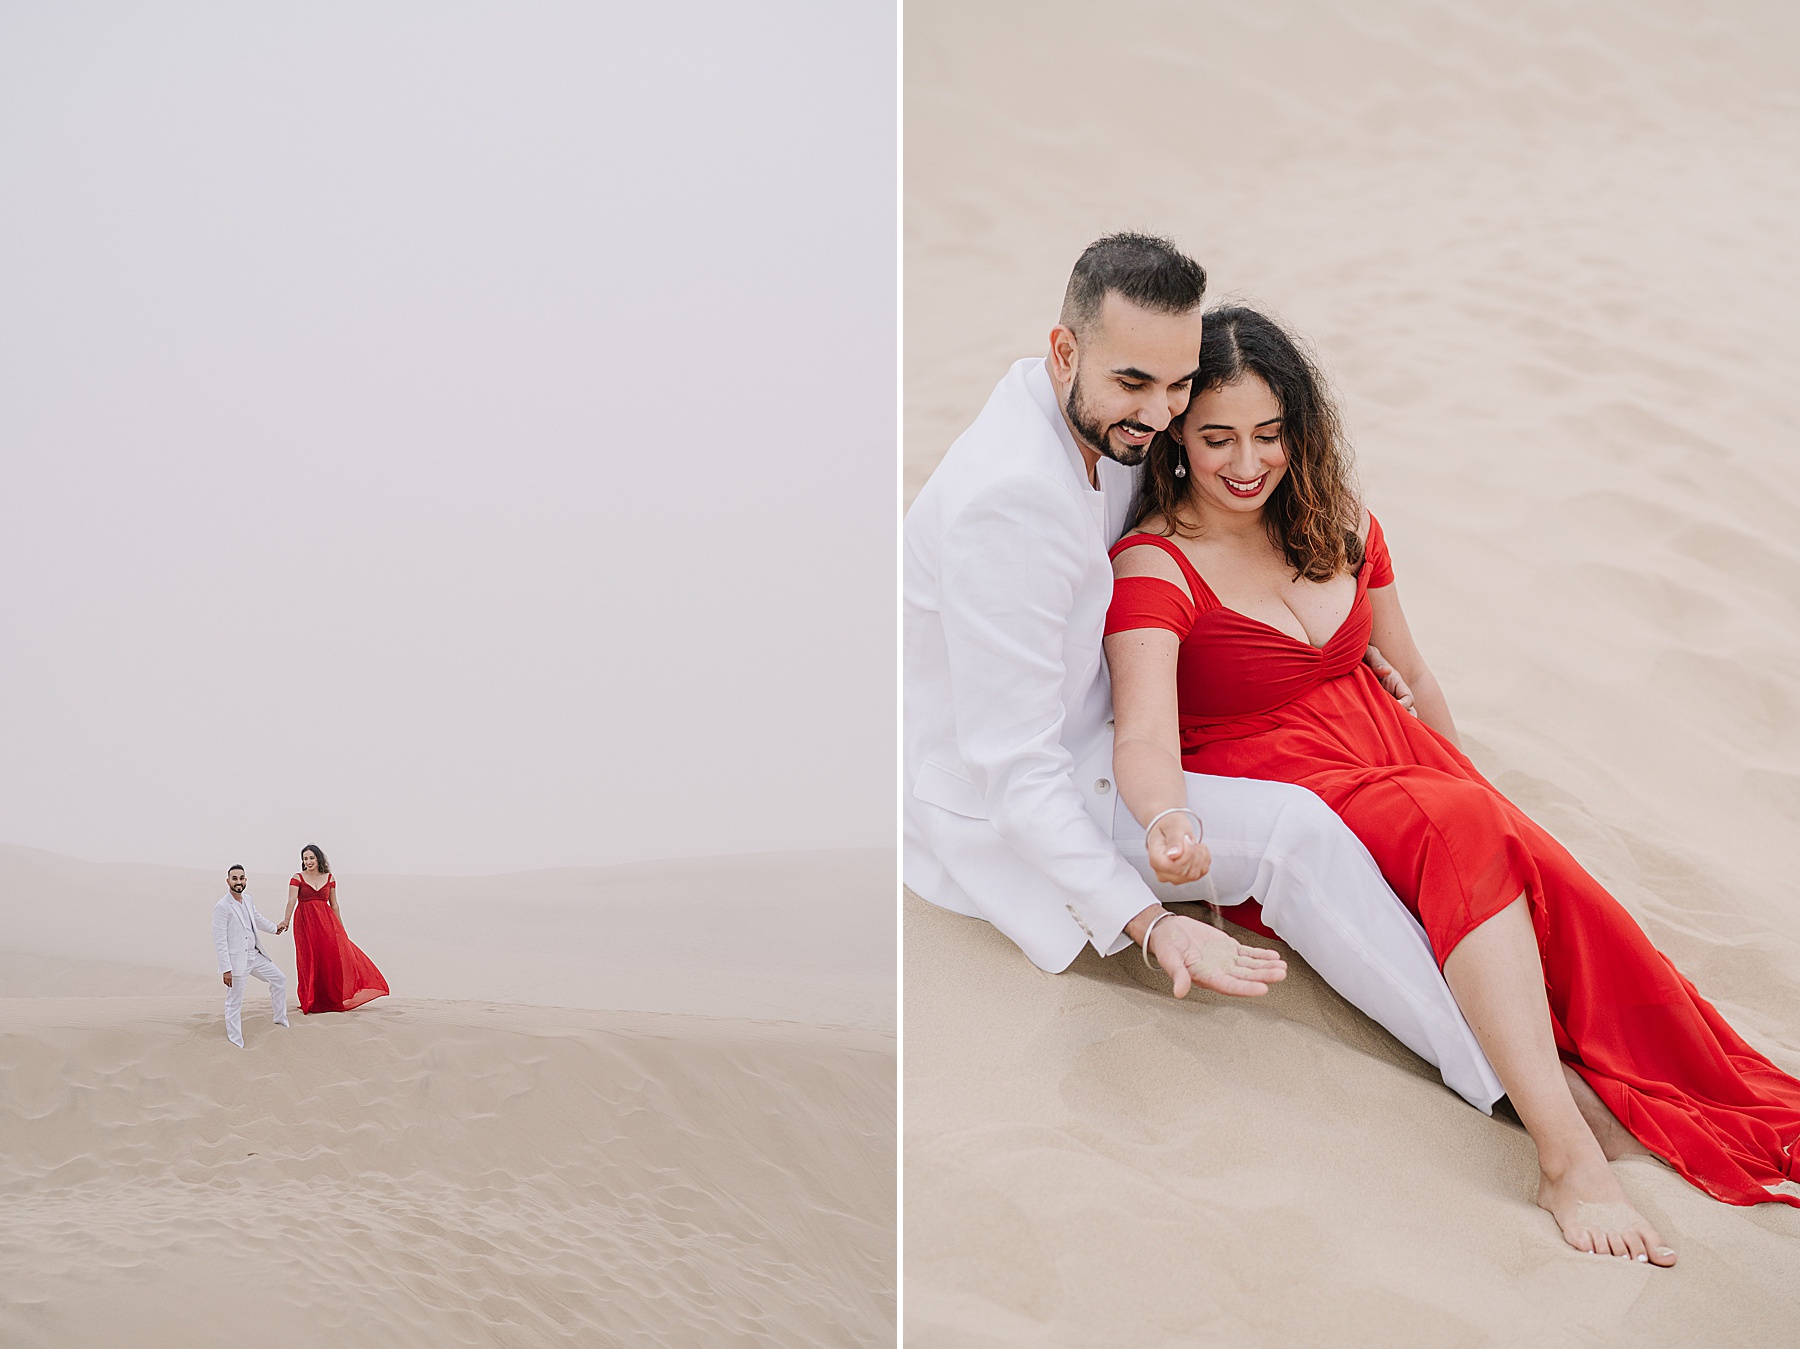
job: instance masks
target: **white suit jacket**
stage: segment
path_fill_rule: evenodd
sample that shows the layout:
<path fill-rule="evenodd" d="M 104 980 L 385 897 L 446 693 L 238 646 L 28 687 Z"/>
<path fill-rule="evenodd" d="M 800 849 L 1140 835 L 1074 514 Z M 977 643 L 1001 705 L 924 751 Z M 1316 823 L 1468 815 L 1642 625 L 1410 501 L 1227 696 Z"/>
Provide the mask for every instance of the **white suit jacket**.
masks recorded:
<path fill-rule="evenodd" d="M 249 968 L 252 953 L 258 949 L 252 924 L 263 931 L 275 933 L 278 926 L 257 912 L 249 894 L 245 893 L 239 901 L 228 894 L 216 901 L 213 919 L 213 935 L 220 974 L 230 969 L 234 977 L 244 974 Z"/>
<path fill-rule="evenodd" d="M 932 903 L 994 923 L 1043 970 L 1062 971 L 1087 941 L 1105 955 L 1129 944 L 1121 929 L 1155 898 L 1113 843 L 1111 690 L 1102 654 L 1103 625 L 1114 581 L 1107 551 L 1122 531 L 1135 487 L 1136 472 L 1102 458 L 1097 492 L 1060 410 L 1042 357 L 1016 362 L 974 423 L 953 445 L 909 510 L 904 527 L 904 871 L 908 886 Z"/>

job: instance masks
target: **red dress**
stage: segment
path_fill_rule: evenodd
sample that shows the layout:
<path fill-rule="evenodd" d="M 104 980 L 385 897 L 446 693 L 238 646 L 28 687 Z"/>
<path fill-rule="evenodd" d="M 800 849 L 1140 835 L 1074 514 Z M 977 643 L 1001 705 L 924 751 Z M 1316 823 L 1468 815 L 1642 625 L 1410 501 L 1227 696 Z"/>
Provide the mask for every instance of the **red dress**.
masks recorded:
<path fill-rule="evenodd" d="M 303 1013 L 347 1011 L 390 992 L 387 983 L 373 962 L 352 942 L 328 900 L 335 889 L 335 878 L 328 877 L 323 888 L 315 889 L 299 873 L 290 882 L 300 889 L 293 922 L 296 955 L 298 996 Z"/>
<path fill-rule="evenodd" d="M 1558 1051 L 1640 1141 L 1713 1197 L 1740 1205 L 1778 1200 L 1800 1208 L 1800 1200 L 1765 1188 L 1800 1176 L 1800 1084 L 1747 1044 L 1645 936 L 1628 913 L 1553 839 L 1485 780 L 1465 756 L 1389 696 L 1362 660 L 1373 628 L 1368 590 L 1392 584 L 1393 574 L 1381 529 L 1372 518 L 1352 608 L 1334 635 L 1319 648 L 1223 606 L 1172 541 L 1140 533 L 1121 540 L 1112 555 L 1134 546 L 1157 546 L 1176 559 L 1195 600 L 1168 581 L 1143 576 L 1117 580 L 1106 631 L 1164 627 L 1180 638 L 1177 677 L 1183 764 L 1190 772 L 1294 782 L 1320 795 L 1368 848 L 1390 886 L 1423 923 L 1440 964 L 1464 936 L 1524 892 L 1537 934 Z"/>

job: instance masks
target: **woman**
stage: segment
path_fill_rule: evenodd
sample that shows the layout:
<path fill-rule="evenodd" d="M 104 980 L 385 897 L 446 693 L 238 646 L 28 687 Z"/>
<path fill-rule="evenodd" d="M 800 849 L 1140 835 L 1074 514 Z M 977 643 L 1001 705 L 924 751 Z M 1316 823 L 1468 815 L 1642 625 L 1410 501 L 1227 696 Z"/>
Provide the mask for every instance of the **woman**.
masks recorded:
<path fill-rule="evenodd" d="M 1162 873 L 1201 870 L 1205 853 L 1186 807 L 1182 771 L 1290 781 L 1315 791 L 1367 845 L 1390 885 L 1425 926 L 1445 977 L 1539 1152 L 1539 1201 L 1577 1249 L 1670 1265 L 1676 1255 L 1629 1203 L 1607 1161 L 1647 1149 L 1713 1196 L 1731 1203 L 1799 1202 L 1768 1187 L 1800 1177 L 1800 1085 L 1743 1042 L 1566 850 L 1495 790 L 1462 753 L 1446 699 L 1408 632 L 1379 524 L 1357 502 L 1336 414 L 1314 369 L 1281 328 L 1252 310 L 1233 306 L 1210 313 L 1189 407 L 1151 449 L 1131 525 L 1114 551 L 1116 586 L 1105 639 L 1116 711 L 1115 778 Z M 1410 712 L 1363 661 L 1371 642 L 1411 688 Z"/>
<path fill-rule="evenodd" d="M 350 941 L 342 923 L 334 879 L 321 848 L 309 844 L 301 851 L 301 871 L 290 882 L 288 906 L 277 932 L 294 927 L 299 1002 L 304 1013 L 348 1011 L 390 991 L 378 968 Z"/>

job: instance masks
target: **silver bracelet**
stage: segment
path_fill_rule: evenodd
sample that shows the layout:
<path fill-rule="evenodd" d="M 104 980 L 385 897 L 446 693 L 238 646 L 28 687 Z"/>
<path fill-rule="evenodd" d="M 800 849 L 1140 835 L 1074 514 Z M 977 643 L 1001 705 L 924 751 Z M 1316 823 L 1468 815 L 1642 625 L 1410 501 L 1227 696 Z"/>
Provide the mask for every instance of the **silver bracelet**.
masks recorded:
<path fill-rule="evenodd" d="M 1142 944 L 1142 955 L 1147 968 L 1156 969 L 1150 960 L 1150 941 L 1156 925 L 1165 918 L 1174 916 L 1172 912 L 1166 909 L 1161 913 L 1154 917 L 1146 929 Z"/>
<path fill-rule="evenodd" d="M 1167 809 L 1154 816 L 1144 827 L 1147 835 L 1162 818 L 1175 813 L 1186 813 L 1194 820 L 1197 833 L 1203 836 L 1203 824 L 1197 812 L 1185 806 L 1179 806 Z"/>

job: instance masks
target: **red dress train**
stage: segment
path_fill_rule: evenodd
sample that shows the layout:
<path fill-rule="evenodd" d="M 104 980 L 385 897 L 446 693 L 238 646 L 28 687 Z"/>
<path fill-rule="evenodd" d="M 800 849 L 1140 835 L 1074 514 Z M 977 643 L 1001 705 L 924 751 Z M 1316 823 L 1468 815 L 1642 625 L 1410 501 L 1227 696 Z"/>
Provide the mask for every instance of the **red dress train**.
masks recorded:
<path fill-rule="evenodd" d="M 1440 964 L 1469 931 L 1525 893 L 1536 932 L 1559 1052 L 1640 1141 L 1713 1197 L 1735 1204 L 1800 1201 L 1766 1188 L 1800 1176 L 1800 1084 L 1747 1044 L 1647 938 L 1628 913 L 1547 833 L 1492 787 L 1456 748 L 1398 705 L 1362 661 L 1373 626 L 1368 590 L 1392 584 L 1393 572 L 1379 524 L 1372 519 L 1353 606 L 1335 634 L 1319 648 L 1223 606 L 1172 541 L 1139 533 L 1114 548 L 1157 546 L 1176 559 L 1195 600 L 1157 577 L 1119 579 L 1106 631 L 1164 627 L 1180 639 L 1177 674 L 1183 764 L 1191 772 L 1291 782 L 1310 788 L 1340 816 L 1370 851 L 1389 884 L 1424 925 Z"/>
<path fill-rule="evenodd" d="M 348 1011 L 391 991 L 377 967 L 351 940 L 328 900 L 335 888 L 335 878 L 328 877 L 323 888 L 315 889 L 299 874 L 290 882 L 300 889 L 293 922 L 297 971 L 298 998 L 304 1014 Z"/>

